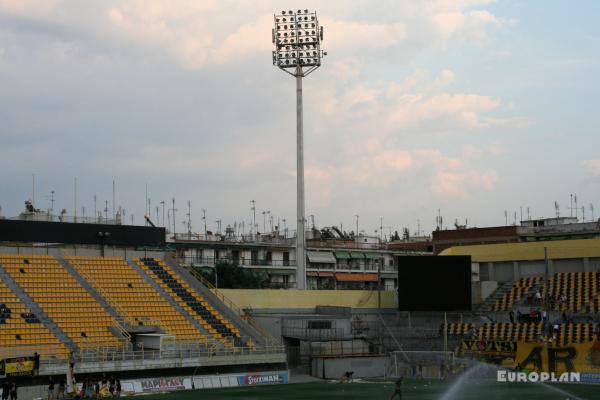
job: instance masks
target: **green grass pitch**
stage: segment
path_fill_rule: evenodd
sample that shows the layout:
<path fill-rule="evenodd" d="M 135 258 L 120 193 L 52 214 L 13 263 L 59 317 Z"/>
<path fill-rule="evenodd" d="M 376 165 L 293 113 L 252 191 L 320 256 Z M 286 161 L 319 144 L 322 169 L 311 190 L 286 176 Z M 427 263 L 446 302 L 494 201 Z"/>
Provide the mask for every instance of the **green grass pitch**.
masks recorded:
<path fill-rule="evenodd" d="M 209 389 L 143 396 L 145 400 L 188 400 L 205 399 L 209 400 L 226 399 L 251 400 L 276 399 L 318 399 L 339 400 L 366 399 L 372 400 L 381 399 L 389 399 L 393 392 L 394 388 L 393 382 L 388 381 L 372 382 L 356 382 L 344 384 L 336 383 L 303 383 L 282 385 L 247 387 L 223 389 Z M 600 399 L 600 385 L 568 384 L 551 384 L 545 385 L 533 383 L 500 383 L 489 381 L 478 381 L 461 385 L 460 389 L 449 399 L 466 400 L 509 400 L 513 399 L 542 400 L 574 400 L 583 399 L 587 400 Z M 427 400 L 440 400 L 453 383 L 448 382 L 406 379 L 403 385 L 402 400 L 412 399 Z"/>

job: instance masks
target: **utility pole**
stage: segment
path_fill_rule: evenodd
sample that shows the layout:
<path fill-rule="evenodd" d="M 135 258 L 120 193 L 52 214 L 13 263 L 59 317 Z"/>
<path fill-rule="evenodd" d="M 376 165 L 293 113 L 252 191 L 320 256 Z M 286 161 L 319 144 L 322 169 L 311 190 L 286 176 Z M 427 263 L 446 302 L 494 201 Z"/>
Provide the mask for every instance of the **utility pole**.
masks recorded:
<path fill-rule="evenodd" d="M 97 205 L 97 196 L 95 193 L 93 197 L 94 205 L 94 218 L 96 223 L 98 222 Z"/>
<path fill-rule="evenodd" d="M 165 227 L 165 202 L 164 200 L 159 203 L 162 205 L 162 226 Z"/>

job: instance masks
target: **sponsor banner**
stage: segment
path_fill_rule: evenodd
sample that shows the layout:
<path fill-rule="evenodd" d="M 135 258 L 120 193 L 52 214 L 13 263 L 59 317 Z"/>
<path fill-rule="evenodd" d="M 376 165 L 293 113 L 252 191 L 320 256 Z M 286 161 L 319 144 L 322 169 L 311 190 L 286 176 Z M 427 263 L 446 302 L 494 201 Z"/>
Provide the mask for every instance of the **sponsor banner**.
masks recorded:
<path fill-rule="evenodd" d="M 600 373 L 585 373 L 585 372 L 580 374 L 581 378 L 581 382 L 586 383 L 600 383 Z"/>
<path fill-rule="evenodd" d="M 7 358 L 3 360 L 3 364 L 4 368 L 3 374 L 7 376 L 20 376 L 33 375 L 34 365 L 34 359 L 31 355 L 31 357 L 25 357 Z"/>
<path fill-rule="evenodd" d="M 589 379 L 600 373 L 600 342 L 577 343 L 561 346 L 548 346 L 547 344 L 519 342 L 517 346 L 517 353 L 515 366 L 519 366 L 522 371 L 537 371 L 552 372 L 558 374 L 569 372 L 592 373 L 589 377 Z"/>
<path fill-rule="evenodd" d="M 488 358 L 507 358 L 509 357 L 514 358 L 517 350 L 517 343 L 510 341 L 486 340 L 474 339 L 472 340 L 462 340 L 460 350 L 462 355 Z"/>
<path fill-rule="evenodd" d="M 166 391 L 185 390 L 186 388 L 184 383 L 184 379 L 180 377 L 173 377 L 169 378 L 159 378 L 145 379 L 141 380 L 141 388 L 143 392 Z"/>
<path fill-rule="evenodd" d="M 238 382 L 240 386 L 270 385 L 275 384 L 283 384 L 288 383 L 288 375 L 287 371 L 282 373 L 262 374 L 250 375 L 246 375 L 238 376 Z"/>

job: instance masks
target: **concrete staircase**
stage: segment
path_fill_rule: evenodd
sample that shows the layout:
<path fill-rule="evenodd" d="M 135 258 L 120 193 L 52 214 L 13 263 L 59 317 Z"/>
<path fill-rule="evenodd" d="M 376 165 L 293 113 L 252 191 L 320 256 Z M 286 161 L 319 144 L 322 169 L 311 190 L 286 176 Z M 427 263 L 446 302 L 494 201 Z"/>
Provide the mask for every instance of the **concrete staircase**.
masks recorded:
<path fill-rule="evenodd" d="M 493 312 L 494 305 L 504 297 L 504 295 L 509 293 L 511 289 L 515 286 L 515 282 L 502 282 L 492 294 L 486 298 L 484 302 L 483 302 L 477 307 L 476 311 L 481 312 Z"/>
<path fill-rule="evenodd" d="M 142 278 L 149 284 L 173 307 L 189 321 L 195 327 L 207 337 L 211 337 L 212 335 L 195 319 L 168 293 L 138 265 L 131 260 L 127 259 L 128 264 L 135 270 L 139 273 Z"/>
<path fill-rule="evenodd" d="M 77 346 L 66 334 L 40 307 L 13 279 L 4 269 L 0 264 L 0 279 L 6 283 L 6 284 L 19 298 L 43 324 L 71 351 L 76 352 L 78 348 Z"/>
<path fill-rule="evenodd" d="M 276 345 L 282 345 L 277 339 L 273 338 L 258 327 L 252 325 L 253 320 L 241 310 L 235 310 L 229 307 L 215 295 L 212 290 L 199 281 L 195 276 L 177 262 L 174 257 L 167 255 L 164 260 L 167 265 L 177 274 L 182 278 L 195 290 L 202 295 L 207 302 L 236 326 L 240 330 L 242 337 L 251 338 L 256 343 L 261 346 Z"/>

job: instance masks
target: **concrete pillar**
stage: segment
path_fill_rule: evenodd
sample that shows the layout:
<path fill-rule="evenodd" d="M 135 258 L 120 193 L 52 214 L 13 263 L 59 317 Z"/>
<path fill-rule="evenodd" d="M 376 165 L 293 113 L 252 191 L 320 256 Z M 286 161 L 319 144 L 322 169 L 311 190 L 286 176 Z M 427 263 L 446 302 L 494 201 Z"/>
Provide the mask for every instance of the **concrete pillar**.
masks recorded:
<path fill-rule="evenodd" d="M 548 279 L 553 276 L 555 272 L 554 271 L 553 261 L 552 259 L 548 259 Z"/>
<path fill-rule="evenodd" d="M 519 262 L 518 261 L 514 261 L 513 264 L 513 280 L 516 281 L 519 279 L 520 279 Z"/>
<path fill-rule="evenodd" d="M 488 280 L 493 281 L 495 281 L 494 268 L 494 266 L 492 262 L 488 262 L 487 264 L 488 272 Z"/>
<path fill-rule="evenodd" d="M 586 272 L 592 272 L 591 269 L 590 265 L 589 258 L 585 257 L 584 259 L 583 257 L 583 271 Z"/>

